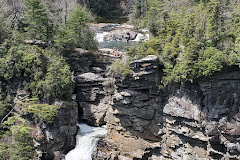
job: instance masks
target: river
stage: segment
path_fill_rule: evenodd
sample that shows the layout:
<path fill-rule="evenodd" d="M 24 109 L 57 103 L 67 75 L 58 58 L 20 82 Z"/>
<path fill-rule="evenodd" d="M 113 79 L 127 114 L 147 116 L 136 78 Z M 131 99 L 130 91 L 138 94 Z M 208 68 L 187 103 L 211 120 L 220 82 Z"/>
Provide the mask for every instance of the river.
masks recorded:
<path fill-rule="evenodd" d="M 93 159 L 91 157 L 94 150 L 99 139 L 99 138 L 104 137 L 107 133 L 107 131 L 106 126 L 100 127 L 92 127 L 88 125 L 83 123 L 78 123 L 79 131 L 76 138 L 77 139 L 77 143 L 75 148 L 68 153 L 65 157 L 66 160 L 89 160 Z"/>
<path fill-rule="evenodd" d="M 100 23 L 98 24 L 92 24 L 91 27 L 94 28 L 96 34 L 95 35 L 95 39 L 97 40 L 98 44 L 98 48 L 101 49 L 105 48 L 109 48 L 111 49 L 116 48 L 121 51 L 125 51 L 126 49 L 126 47 L 132 47 L 136 46 L 137 43 L 142 40 L 144 41 L 149 40 L 149 34 L 147 30 L 143 30 L 137 31 L 135 30 L 134 26 L 126 24 L 127 23 L 122 24 L 112 23 Z"/>

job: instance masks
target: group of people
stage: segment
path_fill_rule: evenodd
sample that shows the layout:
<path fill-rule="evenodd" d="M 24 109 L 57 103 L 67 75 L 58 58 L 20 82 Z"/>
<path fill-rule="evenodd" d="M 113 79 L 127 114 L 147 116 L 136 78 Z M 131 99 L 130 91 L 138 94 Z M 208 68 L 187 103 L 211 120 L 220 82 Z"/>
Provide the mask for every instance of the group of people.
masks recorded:
<path fill-rule="evenodd" d="M 115 46 L 113 49 L 113 55 L 117 57 L 121 57 L 121 54 Z"/>

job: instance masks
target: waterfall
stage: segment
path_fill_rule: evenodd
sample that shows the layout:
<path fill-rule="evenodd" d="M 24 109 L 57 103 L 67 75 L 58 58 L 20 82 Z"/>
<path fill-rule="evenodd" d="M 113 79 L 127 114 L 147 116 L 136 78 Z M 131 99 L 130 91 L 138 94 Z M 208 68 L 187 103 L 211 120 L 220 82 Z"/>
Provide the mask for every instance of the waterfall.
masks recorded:
<path fill-rule="evenodd" d="M 107 134 L 107 130 L 105 126 L 103 127 L 94 127 L 88 126 L 88 125 L 83 123 L 79 123 L 78 125 L 80 129 L 76 137 L 77 141 L 76 147 L 68 153 L 65 157 L 66 160 L 92 160 L 92 158 L 91 157 L 95 147 L 100 137 L 102 137 L 106 135 Z"/>
<path fill-rule="evenodd" d="M 110 33 L 108 32 L 97 32 L 95 38 L 96 41 L 97 39 L 97 42 L 104 42 L 104 37 Z"/>
<path fill-rule="evenodd" d="M 148 33 L 143 34 L 139 33 L 138 33 L 137 37 L 132 41 L 134 41 L 138 42 L 142 40 L 144 41 L 148 41 L 150 36 L 149 35 Z"/>

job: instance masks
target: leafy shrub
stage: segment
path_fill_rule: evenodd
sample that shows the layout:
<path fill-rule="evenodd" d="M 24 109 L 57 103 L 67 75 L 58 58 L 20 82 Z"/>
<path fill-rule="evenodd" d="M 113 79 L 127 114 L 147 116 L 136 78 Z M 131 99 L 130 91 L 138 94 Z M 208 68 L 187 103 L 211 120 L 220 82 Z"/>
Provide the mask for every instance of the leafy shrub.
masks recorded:
<path fill-rule="evenodd" d="M 52 122 L 57 114 L 58 108 L 58 106 L 46 104 L 40 104 L 39 99 L 35 97 L 31 98 L 26 97 L 22 97 L 21 99 L 20 97 L 20 103 L 19 101 L 18 106 L 22 106 L 21 107 L 24 112 L 29 112 L 27 113 L 33 114 L 33 118 L 34 118 L 36 122 L 43 121 L 48 122 L 48 123 Z"/>
<path fill-rule="evenodd" d="M 108 69 L 109 69 L 109 72 L 108 72 L 110 75 L 121 74 L 125 76 L 129 75 L 130 74 L 131 74 L 130 64 L 130 60 L 126 57 L 123 57 L 123 59 L 119 59 L 117 60 L 113 63 L 111 65 Z"/>

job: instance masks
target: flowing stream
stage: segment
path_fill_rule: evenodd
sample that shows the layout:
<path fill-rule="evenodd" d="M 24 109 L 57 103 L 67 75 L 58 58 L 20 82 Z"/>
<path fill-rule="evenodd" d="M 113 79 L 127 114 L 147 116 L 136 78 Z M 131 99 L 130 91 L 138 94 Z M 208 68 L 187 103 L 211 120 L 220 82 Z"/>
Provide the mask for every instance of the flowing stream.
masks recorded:
<path fill-rule="evenodd" d="M 76 138 L 77 139 L 77 143 L 75 148 L 68 153 L 65 157 L 66 160 L 92 160 L 92 158 L 91 157 L 95 147 L 99 139 L 99 138 L 103 137 L 107 134 L 107 130 L 105 126 L 103 127 L 95 127 L 87 126 L 89 125 L 82 123 L 80 123 L 78 124 L 79 128 L 80 128 Z"/>
<path fill-rule="evenodd" d="M 109 41 L 105 41 L 104 38 L 106 36 L 109 34 L 111 34 L 111 31 L 117 30 L 119 31 L 134 30 L 134 26 L 123 24 L 108 24 L 106 23 L 105 25 L 100 27 L 97 29 L 95 39 L 97 40 L 98 44 L 98 48 L 100 49 L 104 48 L 108 48 L 113 49 L 111 48 L 116 48 L 119 50 L 125 50 L 126 47 L 134 47 L 139 41 L 144 40 L 144 41 L 149 40 L 149 35 L 147 31 L 145 29 L 145 32 L 137 33 L 137 35 L 135 39 L 134 40 L 124 41 L 113 40 Z M 120 31 L 119 33 L 121 33 Z"/>

